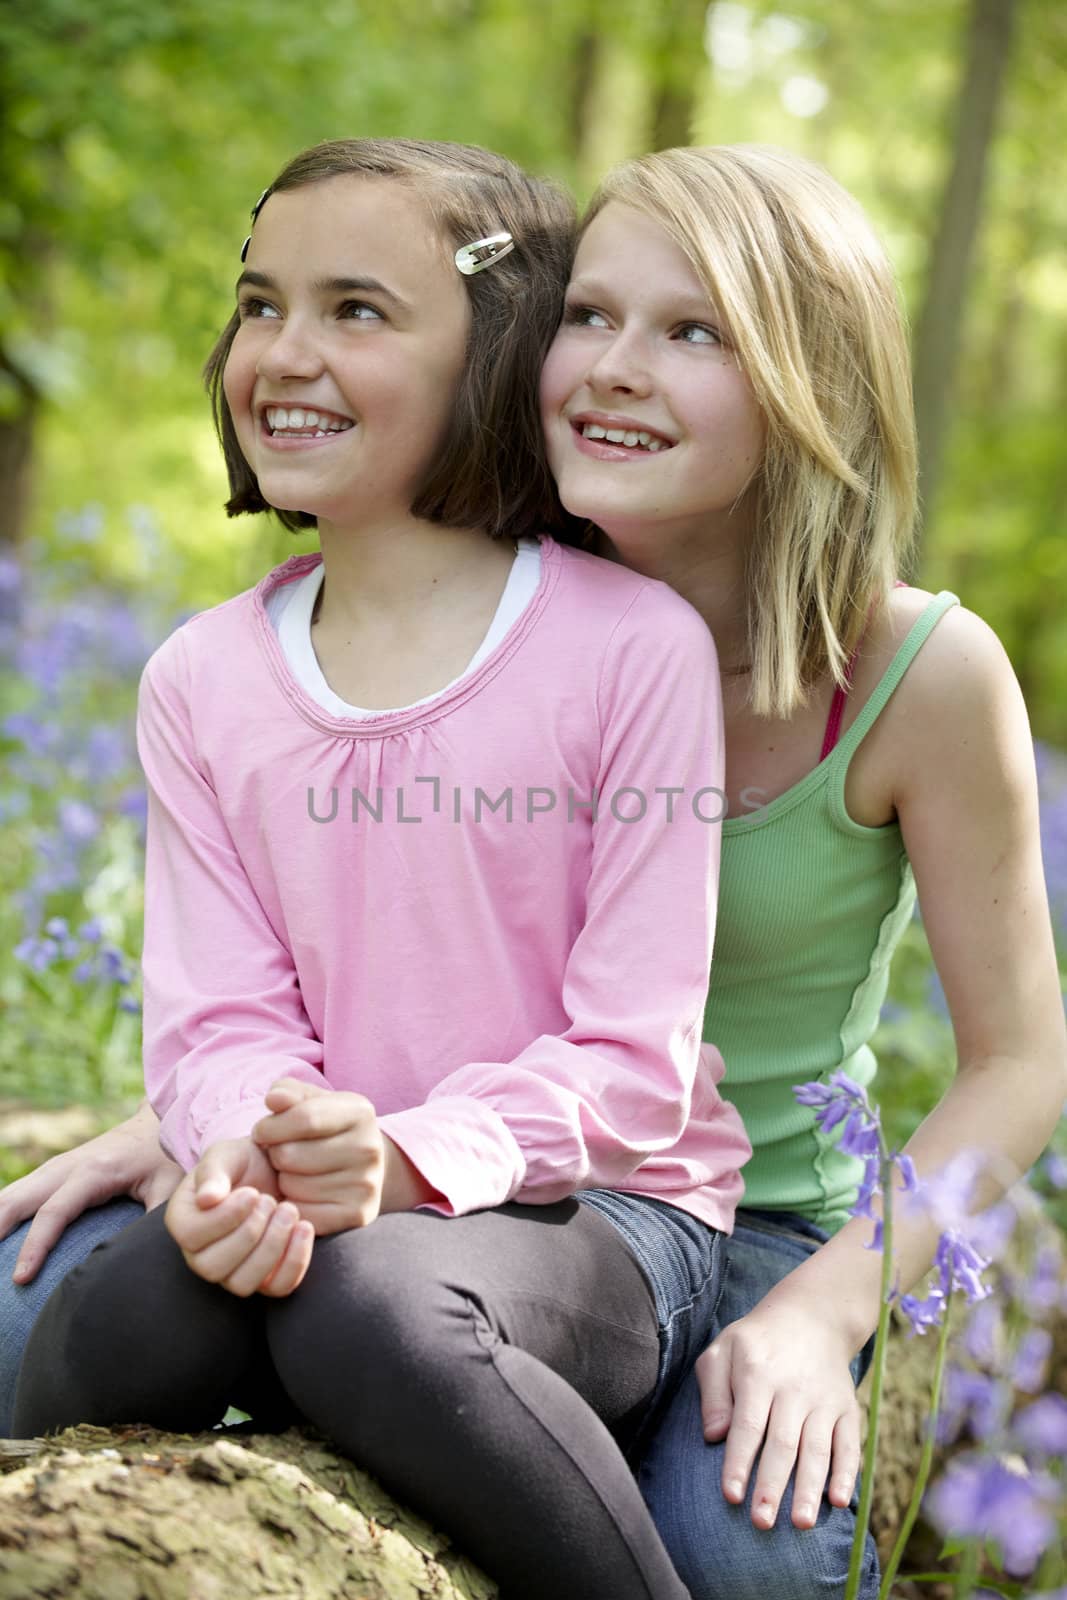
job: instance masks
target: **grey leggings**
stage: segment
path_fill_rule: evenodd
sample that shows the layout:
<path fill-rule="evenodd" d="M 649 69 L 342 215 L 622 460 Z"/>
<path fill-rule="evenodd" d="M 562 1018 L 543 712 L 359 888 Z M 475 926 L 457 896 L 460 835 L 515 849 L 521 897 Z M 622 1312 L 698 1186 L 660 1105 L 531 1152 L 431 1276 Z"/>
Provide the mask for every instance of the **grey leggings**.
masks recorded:
<path fill-rule="evenodd" d="M 97 1248 L 53 1293 L 30 1338 L 16 1397 L 15 1432 L 26 1437 L 76 1422 L 140 1422 L 183 1431 L 211 1427 L 234 1402 L 267 1427 L 306 1418 L 395 1493 L 440 1526 L 500 1585 L 505 1600 L 687 1600 L 624 1459 L 655 1393 L 661 1359 L 657 1310 L 648 1283 L 614 1226 L 590 1207 L 570 1200 L 542 1208 L 513 1205 L 452 1220 L 422 1212 L 384 1216 L 368 1228 L 317 1240 L 309 1275 L 286 1300 L 240 1299 L 190 1273 L 156 1210 Z"/>

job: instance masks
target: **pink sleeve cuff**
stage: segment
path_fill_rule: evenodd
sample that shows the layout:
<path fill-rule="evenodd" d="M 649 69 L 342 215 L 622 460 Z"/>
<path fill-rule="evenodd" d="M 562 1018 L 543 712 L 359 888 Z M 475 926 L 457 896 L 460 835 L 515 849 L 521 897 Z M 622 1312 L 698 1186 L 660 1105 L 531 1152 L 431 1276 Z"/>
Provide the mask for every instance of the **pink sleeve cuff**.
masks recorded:
<path fill-rule="evenodd" d="M 518 1144 L 502 1118 L 488 1106 L 469 1096 L 432 1099 L 425 1104 L 378 1118 L 380 1131 L 392 1140 L 445 1201 L 424 1207 L 451 1217 L 501 1205 L 512 1199 L 523 1183 L 527 1166 Z"/>

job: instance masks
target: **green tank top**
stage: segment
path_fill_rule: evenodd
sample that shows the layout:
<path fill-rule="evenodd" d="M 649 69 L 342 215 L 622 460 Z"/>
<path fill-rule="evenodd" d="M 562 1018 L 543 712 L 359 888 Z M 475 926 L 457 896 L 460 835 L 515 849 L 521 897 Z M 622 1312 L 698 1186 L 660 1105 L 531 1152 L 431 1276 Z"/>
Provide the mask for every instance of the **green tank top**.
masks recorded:
<path fill-rule="evenodd" d="M 754 1152 L 743 1173 L 748 1207 L 797 1211 L 831 1233 L 847 1219 L 863 1166 L 815 1128 L 812 1111 L 795 1102 L 793 1086 L 811 1080 L 825 1080 L 840 1067 L 864 1087 L 873 1080 L 877 1063 L 869 1045 L 885 997 L 891 956 L 915 907 L 915 885 L 898 824 L 872 828 L 855 823 L 846 812 L 844 794 L 848 763 L 941 616 L 959 601 L 944 591 L 932 599 L 913 625 L 856 721 L 825 759 L 793 787 L 759 810 L 724 820 L 717 929 L 703 1034 L 722 1051 L 726 1070 L 719 1092 L 739 1109 Z"/>

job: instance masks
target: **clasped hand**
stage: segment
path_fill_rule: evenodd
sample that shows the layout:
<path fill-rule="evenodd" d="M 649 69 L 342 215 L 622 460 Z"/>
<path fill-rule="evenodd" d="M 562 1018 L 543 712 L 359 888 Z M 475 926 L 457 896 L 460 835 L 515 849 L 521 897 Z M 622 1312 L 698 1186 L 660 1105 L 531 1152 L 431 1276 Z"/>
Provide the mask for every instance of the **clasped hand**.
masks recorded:
<path fill-rule="evenodd" d="M 264 1101 L 270 1114 L 256 1124 L 250 1137 L 223 1141 L 211 1146 L 178 1186 L 167 1208 L 166 1222 L 190 1269 L 241 1297 L 258 1292 L 277 1298 L 293 1293 L 308 1272 L 315 1237 L 371 1224 L 380 1213 L 387 1154 L 372 1104 L 360 1095 L 314 1087 L 295 1079 L 282 1079 L 270 1089 Z"/>

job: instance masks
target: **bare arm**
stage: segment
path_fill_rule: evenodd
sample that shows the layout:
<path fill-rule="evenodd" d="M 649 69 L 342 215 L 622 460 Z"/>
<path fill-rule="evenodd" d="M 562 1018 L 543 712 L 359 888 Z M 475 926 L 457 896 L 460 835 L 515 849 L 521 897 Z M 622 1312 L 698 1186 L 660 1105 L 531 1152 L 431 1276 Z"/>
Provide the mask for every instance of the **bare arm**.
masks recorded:
<path fill-rule="evenodd" d="M 905 1147 L 921 1176 L 936 1173 L 961 1151 L 979 1152 L 988 1159 L 975 1204 L 987 1206 L 1013 1177 L 1025 1173 L 1047 1142 L 1067 1098 L 1067 1039 L 1040 853 L 1032 744 L 1021 694 L 1003 650 L 988 628 L 969 613 L 953 612 L 936 629 L 905 680 L 907 717 L 900 718 L 899 783 L 892 796 L 916 879 L 932 953 L 945 990 L 956 1038 L 958 1065 L 954 1082 Z M 859 1463 L 859 1422 L 846 1365 L 874 1330 L 878 1319 L 881 1261 L 869 1249 L 871 1222 L 857 1218 L 770 1292 L 752 1313 L 723 1333 L 698 1363 L 707 1436 L 728 1436 L 723 1482 L 727 1498 L 739 1501 L 763 1439 L 752 1520 L 768 1527 L 796 1463 L 793 1522 L 806 1527 L 814 1520 L 829 1466 L 831 1501 L 846 1505 Z M 910 1288 L 930 1267 L 937 1242 L 937 1226 L 916 1210 L 897 1207 L 894 1242 L 901 1288 Z"/>
<path fill-rule="evenodd" d="M 122 1195 L 129 1195 L 151 1209 L 169 1198 L 181 1177 L 181 1169 L 162 1152 L 158 1139 L 159 1123 L 146 1100 L 130 1118 L 92 1140 L 45 1162 L 32 1173 L 6 1186 L 0 1196 L 0 1239 L 29 1217 L 34 1219 L 18 1257 L 13 1276 L 16 1283 L 25 1284 L 34 1278 L 65 1229 L 86 1210 Z"/>

